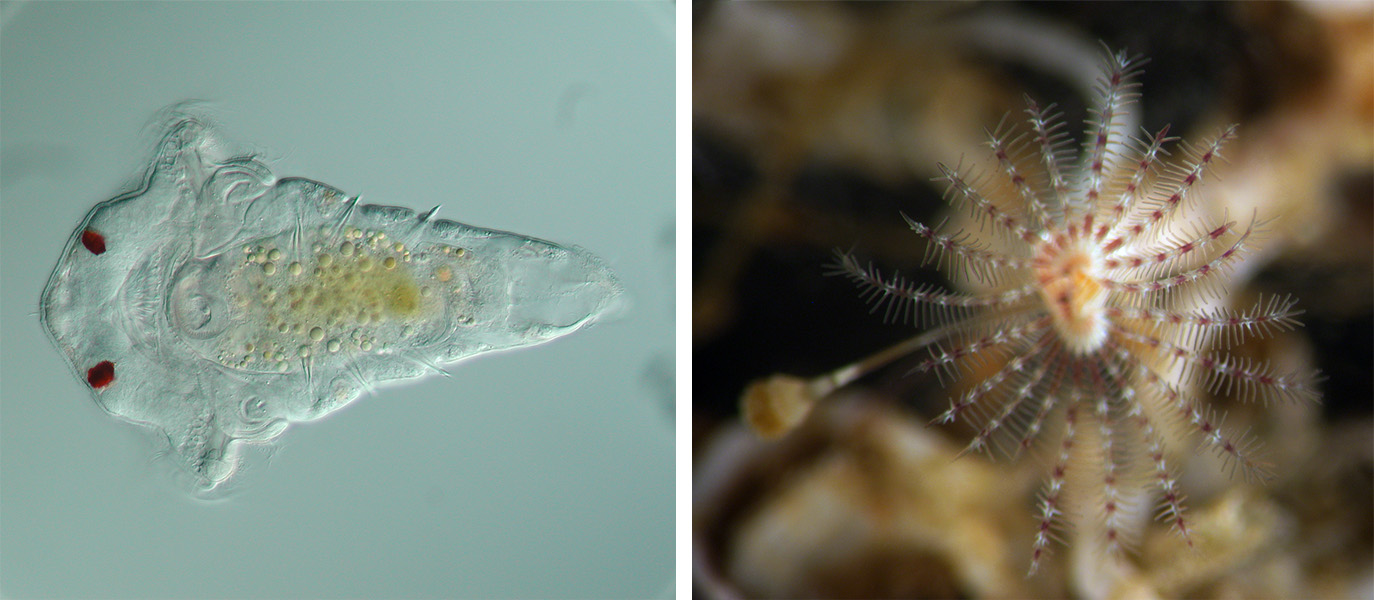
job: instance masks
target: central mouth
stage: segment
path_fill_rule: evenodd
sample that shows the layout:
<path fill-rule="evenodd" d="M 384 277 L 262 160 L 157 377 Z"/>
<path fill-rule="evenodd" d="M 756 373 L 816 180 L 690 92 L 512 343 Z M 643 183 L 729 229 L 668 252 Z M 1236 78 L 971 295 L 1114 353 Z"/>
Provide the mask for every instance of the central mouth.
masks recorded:
<path fill-rule="evenodd" d="M 1089 354 L 1101 348 L 1107 338 L 1108 323 L 1105 314 L 1106 290 L 1097 278 L 1101 268 L 1100 256 L 1091 244 L 1080 242 L 1066 244 L 1054 238 L 1040 244 L 1033 264 L 1040 294 L 1053 318 L 1054 326 L 1064 344 L 1075 353 L 1081 355 Z"/>

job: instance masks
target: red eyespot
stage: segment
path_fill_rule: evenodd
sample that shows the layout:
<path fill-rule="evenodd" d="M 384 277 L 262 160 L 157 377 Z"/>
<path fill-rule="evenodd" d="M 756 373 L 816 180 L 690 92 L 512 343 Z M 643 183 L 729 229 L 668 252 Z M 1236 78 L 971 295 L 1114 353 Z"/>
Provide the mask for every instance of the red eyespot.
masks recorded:
<path fill-rule="evenodd" d="M 93 254 L 99 255 L 105 252 L 106 248 L 104 239 L 102 235 L 90 229 L 85 229 L 81 236 L 81 240 L 84 247 Z"/>
<path fill-rule="evenodd" d="M 95 389 L 103 389 L 114 381 L 114 364 L 110 361 L 103 361 L 88 370 L 87 377 L 88 383 Z"/>

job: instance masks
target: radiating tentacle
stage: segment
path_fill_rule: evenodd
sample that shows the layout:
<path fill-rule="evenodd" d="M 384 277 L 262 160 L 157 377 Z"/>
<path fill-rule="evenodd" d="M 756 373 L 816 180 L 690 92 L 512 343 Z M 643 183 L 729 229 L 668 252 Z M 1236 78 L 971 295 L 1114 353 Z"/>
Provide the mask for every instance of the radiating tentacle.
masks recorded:
<path fill-rule="evenodd" d="M 1119 229 L 1113 229 L 1114 237 L 1103 247 L 1108 253 L 1130 244 L 1137 238 L 1167 222 L 1170 218 L 1187 199 L 1206 171 L 1219 158 L 1222 146 L 1236 137 L 1237 126 L 1232 124 L 1209 142 L 1199 146 L 1185 146 L 1185 154 L 1189 160 L 1185 165 L 1168 167 L 1156 186 L 1167 189 L 1162 198 L 1145 202 L 1141 207 L 1143 214 L 1138 218 L 1123 221 Z"/>
<path fill-rule="evenodd" d="M 1220 353 L 1202 354 L 1152 335 L 1134 332 L 1115 325 L 1112 333 L 1159 353 L 1160 357 L 1185 363 L 1183 375 L 1185 380 L 1196 381 L 1209 391 L 1216 394 L 1236 397 L 1244 402 L 1252 402 L 1257 395 L 1266 404 L 1276 400 L 1302 402 L 1315 401 L 1318 396 L 1315 386 L 1320 378 L 1304 373 L 1276 373 L 1269 365 Z"/>
<path fill-rule="evenodd" d="M 1014 215 L 1000 208 L 980 193 L 975 184 L 970 183 L 966 177 L 959 174 L 961 165 L 952 169 L 941 163 L 936 165 L 942 175 L 938 179 L 948 183 L 945 199 L 956 205 L 962 203 L 967 205 L 972 215 L 981 223 L 989 224 L 997 231 L 1028 243 L 1033 243 L 1036 239 L 1035 232 L 1028 228 Z"/>
<path fill-rule="evenodd" d="M 1035 141 L 1039 149 L 1040 159 L 1047 177 L 1047 189 L 1041 193 L 1053 199 L 1053 203 L 1047 207 L 1047 217 L 1044 223 L 1048 229 L 1058 229 L 1060 216 L 1065 211 L 1069 193 L 1069 183 L 1062 166 L 1069 163 L 1073 155 L 1072 140 L 1068 134 L 1061 114 L 1054 112 L 1055 104 L 1050 104 L 1042 109 L 1028 94 L 1025 98 L 1027 106 L 1028 121 L 1035 135 Z"/>
<path fill-rule="evenodd" d="M 1162 404 L 1161 408 L 1167 409 L 1203 435 L 1203 441 L 1214 450 L 1218 452 L 1231 467 L 1240 469 L 1245 480 L 1265 480 L 1273 477 L 1269 465 L 1261 461 L 1255 455 L 1259 445 L 1258 440 L 1244 433 L 1238 436 L 1232 436 L 1222 432 L 1222 424 L 1214 411 L 1201 407 L 1196 399 L 1176 388 L 1151 369 L 1130 356 L 1129 351 L 1118 347 L 1116 351 L 1123 362 L 1127 361 L 1135 365 L 1143 384 L 1143 389 L 1156 395 L 1154 400 Z"/>
<path fill-rule="evenodd" d="M 1043 229 L 1053 222 L 1047 207 L 1047 203 L 1034 188 L 1027 175 L 1019 165 L 1029 162 L 1027 158 L 1030 152 L 1025 143 L 1026 134 L 1018 133 L 1014 128 L 1010 131 L 1003 128 L 1003 124 L 999 124 L 996 130 L 987 132 L 989 145 L 1002 171 L 1018 194 L 1034 220 L 1032 226 L 1038 229 Z"/>
<path fill-rule="evenodd" d="M 1037 361 L 1038 355 L 1051 341 L 1048 328 L 1041 328 L 1039 335 L 1026 349 L 1020 352 L 995 373 L 985 379 L 958 399 L 951 402 L 951 407 L 934 420 L 934 422 L 953 422 L 964 412 L 989 395 L 1007 379 L 1022 372 Z M 1005 402 L 1002 413 L 985 421 L 980 431 L 969 445 L 966 451 L 982 450 L 990 437 L 1029 394 L 1029 390 L 1024 390 L 1014 400 Z"/>
<path fill-rule="evenodd" d="M 1161 494 L 1156 517 L 1166 521 L 1189 546 L 1193 544 L 1184 508 L 1184 496 L 1179 488 L 1176 477 L 1166 460 L 1163 440 L 1145 411 L 1134 384 L 1129 378 L 1133 367 L 1120 353 L 1104 352 L 1103 366 L 1108 380 L 1116 382 L 1115 387 L 1119 402 L 1126 408 L 1126 417 L 1148 447 L 1148 455 L 1154 471 L 1153 478 Z"/>
<path fill-rule="evenodd" d="M 982 353 L 992 349 L 1000 350 L 1011 344 L 1039 335 L 1047 330 L 1050 324 L 1049 317 L 1044 317 L 1022 324 L 1005 326 L 989 334 L 966 343 L 956 343 L 947 347 L 940 343 L 930 347 L 930 357 L 922 361 L 910 370 L 913 374 L 934 371 L 940 376 L 952 376 L 955 364 L 964 359 L 986 360 Z M 947 422 L 953 420 L 954 415 L 950 414 Z"/>
<path fill-rule="evenodd" d="M 1116 200 L 1103 215 L 1104 223 L 1100 224 L 1093 234 L 1096 242 L 1101 243 L 1108 234 L 1125 222 L 1125 217 L 1131 213 L 1145 195 L 1144 184 L 1147 176 L 1153 173 L 1160 156 L 1170 154 L 1162 147 L 1166 142 L 1178 140 L 1167 136 L 1170 127 L 1167 125 L 1154 135 L 1135 139 L 1134 144 L 1141 148 L 1135 158 L 1136 163 Z"/>
<path fill-rule="evenodd" d="M 921 223 L 913 220 L 903 214 L 903 218 L 917 235 L 928 242 L 923 264 L 934 262 L 943 272 L 966 276 L 970 273 L 983 283 L 995 285 L 1014 273 L 1018 269 L 1026 268 L 1030 262 L 1026 259 L 990 250 L 984 245 L 970 241 L 968 234 L 943 235 Z"/>
<path fill-rule="evenodd" d="M 1203 297 L 1214 298 L 1221 294 L 1218 279 L 1222 274 L 1250 251 L 1246 243 L 1255 231 L 1255 225 L 1251 224 L 1228 249 L 1212 259 L 1194 268 L 1164 277 L 1135 280 L 1122 280 L 1111 277 L 1098 278 L 1102 286 L 1114 292 L 1137 296 L 1164 292 L 1166 300 L 1170 295 L 1185 291 L 1194 292 Z M 1147 303 L 1145 299 L 1136 299 L 1137 304 Z"/>
<path fill-rule="evenodd" d="M 1098 80 L 1097 89 L 1100 100 L 1097 106 L 1090 109 L 1085 156 L 1083 211 L 1090 216 L 1099 203 L 1104 181 L 1104 174 L 1109 158 L 1108 146 L 1111 141 L 1122 136 L 1118 130 L 1120 123 L 1118 119 L 1122 110 L 1140 97 L 1139 84 L 1136 80 L 1141 71 L 1142 60 L 1128 57 L 1125 52 L 1114 52 L 1107 51 L 1104 56 L 1104 76 Z M 1066 218 L 1072 228 L 1075 218 Z"/>
<path fill-rule="evenodd" d="M 1162 273 L 1170 272 L 1183 260 L 1210 246 L 1214 242 L 1235 230 L 1236 222 L 1230 221 L 1216 227 L 1206 228 L 1185 238 L 1171 235 L 1161 236 L 1161 243 L 1127 253 L 1113 253 L 1104 258 L 1103 267 L 1110 270 L 1129 269 L 1151 278 L 1157 277 Z"/>
<path fill-rule="evenodd" d="M 1165 337 L 1179 341 L 1186 346 L 1192 346 L 1203 341 L 1203 334 L 1214 334 L 1216 339 L 1225 346 L 1231 347 L 1253 338 L 1265 338 L 1279 332 L 1291 330 L 1300 324 L 1295 318 L 1305 312 L 1294 308 L 1297 301 L 1290 296 L 1271 296 L 1268 301 L 1263 301 L 1244 311 L 1221 309 L 1211 310 L 1176 311 L 1157 308 L 1137 308 L 1107 307 L 1107 316 L 1114 320 L 1123 319 L 1145 322 L 1156 330 L 1166 333 Z"/>
<path fill-rule="evenodd" d="M 1028 575 L 1035 574 L 1043 558 L 1048 555 L 1050 541 L 1063 543 L 1057 534 L 1056 529 L 1064 512 L 1063 500 L 1062 496 L 1065 485 L 1070 459 L 1073 453 L 1078 411 L 1077 403 L 1071 399 L 1066 410 L 1065 429 L 1060 441 L 1058 454 L 1044 489 L 1040 496 L 1040 519 L 1034 539 L 1030 569 Z"/>
<path fill-rule="evenodd" d="M 883 310 L 886 321 L 915 322 L 922 325 L 940 325 L 970 317 L 972 309 L 994 307 L 1007 308 L 1035 293 L 1032 285 L 1027 285 L 994 294 L 972 295 L 944 292 L 936 285 L 917 285 L 896 274 L 887 278 L 873 266 L 864 267 L 850 254 L 837 251 L 838 263 L 830 273 L 847 276 L 863 289 L 863 295 L 873 306 L 872 311 Z"/>

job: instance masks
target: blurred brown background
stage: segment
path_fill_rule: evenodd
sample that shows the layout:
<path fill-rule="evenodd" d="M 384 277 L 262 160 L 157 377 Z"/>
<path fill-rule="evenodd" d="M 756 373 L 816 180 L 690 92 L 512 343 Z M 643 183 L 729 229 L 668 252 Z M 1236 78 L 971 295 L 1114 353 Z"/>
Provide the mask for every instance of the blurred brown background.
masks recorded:
<path fill-rule="evenodd" d="M 1374 3 L 935 3 L 793 4 L 700 2 L 694 7 L 693 272 L 694 451 L 697 458 L 697 595 L 903 597 L 1095 595 L 1060 548 L 1057 570 L 1024 579 L 1034 492 L 1044 467 L 964 456 L 949 481 L 988 479 L 991 490 L 970 489 L 951 514 L 988 514 L 961 525 L 920 512 L 936 510 L 913 480 L 942 480 L 890 446 L 917 442 L 962 447 L 967 431 L 922 425 L 947 405 L 948 394 L 932 378 L 908 377 L 900 364 L 843 391 L 848 398 L 781 443 L 760 443 L 738 429 L 738 394 L 748 382 L 779 372 L 813 377 L 917 333 L 872 314 L 847 279 L 822 275 L 837 247 L 918 281 L 951 285 L 936 269 L 920 267 L 925 251 L 899 214 L 934 225 L 946 214 L 934 164 L 979 160 L 984 133 L 1008 113 L 1019 119 L 1023 93 L 1059 105 L 1076 140 L 1086 111 L 1085 79 L 1103 45 L 1148 57 L 1142 82 L 1143 127 L 1196 141 L 1238 122 L 1240 136 L 1200 193 L 1201 211 L 1215 222 L 1225 214 L 1275 219 L 1259 254 L 1238 270 L 1230 288 L 1243 306 L 1258 294 L 1293 294 L 1305 312 L 1298 332 L 1235 349 L 1242 355 L 1323 371 L 1323 403 L 1309 408 L 1234 406 L 1219 398 L 1214 405 L 1256 428 L 1280 476 L 1254 491 L 1211 465 L 1186 470 L 1183 484 L 1200 519 L 1231 506 L 1257 524 L 1233 531 L 1259 537 L 1203 552 L 1192 571 L 1151 555 L 1150 537 L 1131 559 L 1144 575 L 1137 589 L 1169 596 L 1369 596 L 1374 555 L 1374 436 L 1371 422 L 1374 302 Z M 961 545 L 979 536 L 944 526 L 1006 533 L 1007 554 L 982 560 Z M 848 485 L 865 490 L 828 497 Z"/>

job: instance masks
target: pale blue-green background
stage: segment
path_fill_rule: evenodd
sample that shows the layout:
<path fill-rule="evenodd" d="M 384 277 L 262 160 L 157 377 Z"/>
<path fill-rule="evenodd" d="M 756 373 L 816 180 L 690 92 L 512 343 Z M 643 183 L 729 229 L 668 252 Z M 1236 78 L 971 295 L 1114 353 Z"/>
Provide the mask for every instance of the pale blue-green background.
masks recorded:
<path fill-rule="evenodd" d="M 0 560 L 0 595 L 7 597 L 643 597 L 661 593 L 672 581 L 674 500 L 671 383 L 660 366 L 672 364 L 673 72 L 672 7 L 667 4 L 41 3 L 3 5 L 0 47 Z M 634 304 L 626 316 L 540 347 L 482 357 L 450 367 L 453 377 L 384 388 L 321 421 L 291 428 L 270 458 L 252 451 L 235 495 L 211 505 L 187 498 L 153 458 L 158 447 L 135 427 L 103 414 L 45 337 L 36 315 L 38 297 L 65 241 L 87 211 L 142 173 L 150 147 L 148 120 L 162 107 L 189 98 L 210 101 L 227 137 L 263 152 L 278 175 L 315 178 L 372 202 L 422 209 L 442 203 L 441 217 L 582 246 L 604 258 L 625 282 Z"/>

